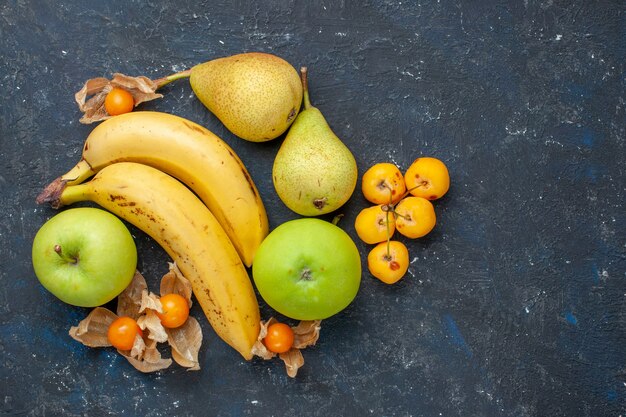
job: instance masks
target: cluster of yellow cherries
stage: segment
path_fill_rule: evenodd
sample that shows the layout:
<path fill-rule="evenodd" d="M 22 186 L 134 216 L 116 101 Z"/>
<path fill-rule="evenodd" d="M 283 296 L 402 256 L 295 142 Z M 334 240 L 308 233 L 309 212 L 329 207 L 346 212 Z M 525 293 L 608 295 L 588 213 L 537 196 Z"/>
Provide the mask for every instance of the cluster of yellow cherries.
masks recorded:
<path fill-rule="evenodd" d="M 443 197 L 449 189 L 450 183 L 449 173 L 445 164 L 437 158 L 429 157 L 420 157 L 415 160 L 403 175 L 398 167 L 391 163 L 377 163 L 365 172 L 362 179 L 362 191 L 365 198 L 375 205 L 362 210 L 355 219 L 355 228 L 358 236 L 364 243 L 377 245 L 368 253 L 368 269 L 372 275 L 387 284 L 394 284 L 406 274 L 410 263 L 408 249 L 401 241 L 391 239 L 396 231 L 406 237 L 413 239 L 422 237 L 430 233 L 436 223 L 435 209 L 431 201 Z"/>

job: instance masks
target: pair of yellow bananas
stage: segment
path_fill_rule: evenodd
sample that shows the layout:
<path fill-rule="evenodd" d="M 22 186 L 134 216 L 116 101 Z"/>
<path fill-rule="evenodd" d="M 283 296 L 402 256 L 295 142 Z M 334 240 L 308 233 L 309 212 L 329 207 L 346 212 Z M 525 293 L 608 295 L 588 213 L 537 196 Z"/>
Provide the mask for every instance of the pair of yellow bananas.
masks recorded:
<path fill-rule="evenodd" d="M 81 201 L 92 201 L 136 226 L 157 241 L 172 258 L 192 284 L 195 296 L 216 333 L 246 359 L 252 359 L 251 349 L 259 334 L 260 320 L 259 306 L 246 267 L 251 265 L 255 253 L 268 231 L 267 214 L 257 189 L 242 161 L 225 142 L 205 128 L 184 118 L 160 112 L 132 112 L 108 119 L 95 128 L 86 140 L 81 161 L 68 172 L 51 183 L 38 198 L 39 203 L 47 202 L 58 207 Z"/>

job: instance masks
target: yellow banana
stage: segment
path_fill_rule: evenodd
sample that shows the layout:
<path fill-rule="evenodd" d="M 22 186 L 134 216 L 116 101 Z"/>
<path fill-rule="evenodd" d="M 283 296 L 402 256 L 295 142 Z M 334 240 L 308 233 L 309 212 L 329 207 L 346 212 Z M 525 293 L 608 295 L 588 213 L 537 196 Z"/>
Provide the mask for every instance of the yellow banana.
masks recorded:
<path fill-rule="evenodd" d="M 220 337 L 248 360 L 252 357 L 251 349 L 257 339 L 260 329 L 260 312 L 254 290 L 246 269 L 227 235 L 206 206 L 184 185 L 172 177 L 152 167 L 130 162 L 122 162 L 110 165 L 99 171 L 92 180 L 81 184 L 66 186 L 55 195 L 51 195 L 50 201 L 58 207 L 81 201 L 92 201 L 136 226 L 157 241 L 176 263 L 185 277 L 190 280 L 194 294 L 213 328 Z"/>
<path fill-rule="evenodd" d="M 241 160 L 227 144 L 207 129 L 186 119 L 171 114 L 156 112 L 132 112 L 111 118 L 103 122 L 92 131 L 85 142 L 81 161 L 68 172 L 50 184 L 38 198 L 38 202 L 46 202 L 58 188 L 81 183 L 106 166 L 121 161 L 142 163 L 156 168 L 177 178 L 191 188 L 209 208 L 230 238 L 246 266 L 250 267 L 256 250 L 268 232 L 268 221 L 265 209 L 257 189 Z"/>

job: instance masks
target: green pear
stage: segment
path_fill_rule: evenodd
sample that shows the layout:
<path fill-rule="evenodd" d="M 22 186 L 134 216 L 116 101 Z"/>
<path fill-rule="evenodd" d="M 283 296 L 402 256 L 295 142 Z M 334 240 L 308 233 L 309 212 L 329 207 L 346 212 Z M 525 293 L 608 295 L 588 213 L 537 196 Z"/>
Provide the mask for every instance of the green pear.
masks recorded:
<path fill-rule="evenodd" d="M 302 86 L 297 72 L 293 66 L 283 59 L 271 54 L 252 52 L 216 59 L 194 66 L 190 72 L 190 84 L 196 96 L 233 134 L 248 141 L 261 142 L 275 139 L 287 130 L 298 114 L 302 100 Z"/>
<path fill-rule="evenodd" d="M 289 130 L 276 156 L 273 166 L 273 183 L 279 197 L 288 208 L 303 216 L 315 216 L 325 214 L 340 208 L 351 196 L 356 186 L 358 171 L 354 156 L 342 141 L 334 134 L 320 110 L 311 105 L 308 92 L 307 69 L 301 68 L 304 102 L 304 107 Z"/>

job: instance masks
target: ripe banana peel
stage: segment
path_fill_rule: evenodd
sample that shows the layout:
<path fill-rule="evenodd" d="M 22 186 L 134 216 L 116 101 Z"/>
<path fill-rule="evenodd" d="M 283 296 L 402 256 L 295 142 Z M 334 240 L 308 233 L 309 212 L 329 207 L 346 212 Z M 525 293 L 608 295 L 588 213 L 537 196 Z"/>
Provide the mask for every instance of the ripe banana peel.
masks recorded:
<path fill-rule="evenodd" d="M 82 201 L 92 201 L 136 226 L 157 241 L 176 263 L 182 272 L 191 282 L 194 294 L 213 328 L 220 337 L 248 360 L 252 358 L 251 348 L 257 339 L 260 329 L 260 313 L 255 293 L 246 269 L 227 235 L 209 209 L 184 185 L 172 177 L 154 168 L 141 164 L 129 162 L 120 162 L 104 167 L 89 181 L 81 184 L 65 186 L 49 197 L 49 201 L 58 207 Z"/>
<path fill-rule="evenodd" d="M 37 199 L 38 203 L 50 202 L 51 195 L 58 194 L 58 189 L 83 182 L 108 165 L 123 161 L 140 163 L 154 167 L 175 177 L 192 189 L 212 212 L 226 232 L 246 266 L 251 266 L 256 251 L 268 232 L 268 217 L 257 189 L 242 161 L 226 143 L 207 129 L 182 117 L 160 112 L 136 111 L 114 117 L 103 122 L 92 131 L 85 142 L 81 161 L 69 171 L 51 183 Z"/>

